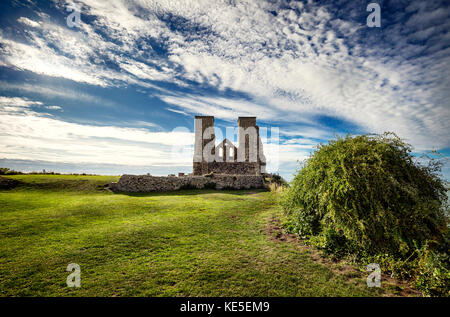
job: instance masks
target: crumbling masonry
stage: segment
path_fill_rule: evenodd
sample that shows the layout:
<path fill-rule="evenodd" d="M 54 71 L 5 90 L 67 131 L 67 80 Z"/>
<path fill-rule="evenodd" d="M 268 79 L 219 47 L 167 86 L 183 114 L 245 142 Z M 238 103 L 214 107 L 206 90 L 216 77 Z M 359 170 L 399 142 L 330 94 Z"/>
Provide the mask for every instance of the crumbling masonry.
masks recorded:
<path fill-rule="evenodd" d="M 180 173 L 178 177 L 172 176 L 162 177 L 147 175 L 123 175 L 117 183 L 111 183 L 109 187 L 116 192 L 140 192 L 169 191 L 183 189 L 201 189 L 205 188 L 226 189 L 240 189 L 263 188 L 266 162 L 259 133 L 259 128 L 256 124 L 256 117 L 238 117 L 238 147 L 226 138 L 217 146 L 214 129 L 214 116 L 195 116 L 195 138 L 193 164 L 193 173 L 186 176 Z"/>
<path fill-rule="evenodd" d="M 195 141 L 194 152 L 193 175 L 204 175 L 212 173 L 216 174 L 235 175 L 260 175 L 265 172 L 266 160 L 263 151 L 263 147 L 259 133 L 259 128 L 256 124 L 256 117 L 238 117 L 238 148 L 232 142 L 225 138 L 219 145 L 215 146 L 214 121 L 214 117 L 210 116 L 195 116 Z"/>

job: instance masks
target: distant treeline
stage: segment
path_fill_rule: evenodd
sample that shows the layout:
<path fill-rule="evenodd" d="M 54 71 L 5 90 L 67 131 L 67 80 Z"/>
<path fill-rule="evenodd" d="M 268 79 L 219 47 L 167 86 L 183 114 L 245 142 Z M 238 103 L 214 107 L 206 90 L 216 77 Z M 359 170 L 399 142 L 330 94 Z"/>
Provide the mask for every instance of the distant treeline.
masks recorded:
<path fill-rule="evenodd" d="M 61 173 L 50 171 L 46 171 L 44 168 L 42 171 L 38 172 L 37 171 L 27 172 L 16 171 L 12 169 L 0 167 L 0 175 L 31 175 L 35 174 L 48 175 L 70 175 L 89 176 L 97 176 L 97 174 L 79 173 Z"/>

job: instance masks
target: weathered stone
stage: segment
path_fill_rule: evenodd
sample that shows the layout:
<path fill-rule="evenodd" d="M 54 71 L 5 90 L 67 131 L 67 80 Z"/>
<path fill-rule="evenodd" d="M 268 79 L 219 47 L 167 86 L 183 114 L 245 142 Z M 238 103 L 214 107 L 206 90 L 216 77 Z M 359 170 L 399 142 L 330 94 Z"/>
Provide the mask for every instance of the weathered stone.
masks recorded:
<path fill-rule="evenodd" d="M 237 148 L 230 140 L 225 139 L 218 145 L 209 151 L 206 147 L 209 142 L 214 142 L 215 138 L 215 134 L 208 133 L 205 135 L 206 130 L 214 128 L 214 117 L 210 116 L 195 116 L 195 137 L 193 167 L 193 174 L 199 176 L 207 174 L 211 172 L 215 174 L 242 175 L 260 175 L 265 172 L 266 164 L 266 159 L 263 152 L 263 146 L 259 132 L 259 128 L 256 123 L 256 117 L 238 117 L 238 139 L 239 145 Z"/>
<path fill-rule="evenodd" d="M 264 180 L 262 176 L 252 175 L 213 175 L 209 177 L 203 176 L 167 177 L 163 177 L 143 175 L 123 175 L 117 183 L 111 183 L 109 187 L 113 192 L 158 192 L 171 191 L 183 189 L 203 189 L 207 188 L 214 189 L 239 189 L 264 188 Z"/>
<path fill-rule="evenodd" d="M 180 172 L 176 178 L 174 174 L 164 177 L 160 177 L 148 175 L 123 175 L 117 183 L 111 183 L 109 187 L 116 192 L 155 192 L 172 191 L 182 189 L 201 189 L 205 188 L 226 189 L 240 189 L 263 188 L 266 163 L 259 134 L 259 128 L 256 124 L 256 117 L 239 117 L 238 121 L 239 129 L 239 149 L 226 138 L 219 146 L 210 148 L 215 161 L 205 160 L 203 151 L 208 143 L 215 141 L 214 128 L 214 116 L 195 116 L 195 135 L 193 173 L 186 176 Z M 248 128 L 254 130 L 252 142 L 246 132 Z M 245 153 L 241 152 L 242 160 L 237 162 L 239 150 L 245 149 Z M 256 160 L 250 160 L 250 153 L 256 154 Z M 208 131 L 206 138 L 204 132 Z M 216 149 L 219 153 L 216 157 Z"/>

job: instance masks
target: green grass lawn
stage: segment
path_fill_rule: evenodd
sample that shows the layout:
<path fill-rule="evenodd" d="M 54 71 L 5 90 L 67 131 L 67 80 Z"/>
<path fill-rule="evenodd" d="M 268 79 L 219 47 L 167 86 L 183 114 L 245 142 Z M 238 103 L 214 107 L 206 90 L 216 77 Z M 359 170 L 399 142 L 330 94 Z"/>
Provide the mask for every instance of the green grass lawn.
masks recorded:
<path fill-rule="evenodd" d="M 276 194 L 262 191 L 188 191 L 148 194 L 112 194 L 102 186 L 119 177 L 52 175 L 20 175 L 9 177 L 24 182 L 17 188 L 0 191 L 0 296 L 381 296 L 387 288 L 367 288 L 365 280 L 366 274 L 338 274 L 328 265 L 314 261 L 309 251 L 300 248 L 295 244 L 274 239 L 265 229 L 269 220 L 279 214 Z M 81 288 L 66 287 L 67 265 L 72 262 L 81 265 Z"/>

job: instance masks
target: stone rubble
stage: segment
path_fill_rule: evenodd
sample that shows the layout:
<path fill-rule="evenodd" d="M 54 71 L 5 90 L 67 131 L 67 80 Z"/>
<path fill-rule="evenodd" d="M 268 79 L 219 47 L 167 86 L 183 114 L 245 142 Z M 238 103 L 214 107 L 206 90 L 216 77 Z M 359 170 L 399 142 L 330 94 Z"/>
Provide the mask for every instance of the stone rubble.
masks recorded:
<path fill-rule="evenodd" d="M 183 189 L 255 189 L 264 187 L 264 178 L 260 175 L 218 175 L 196 176 L 185 176 L 181 177 L 169 176 L 131 175 L 123 175 L 117 183 L 110 183 L 109 188 L 115 192 L 158 192 L 173 191 Z"/>

